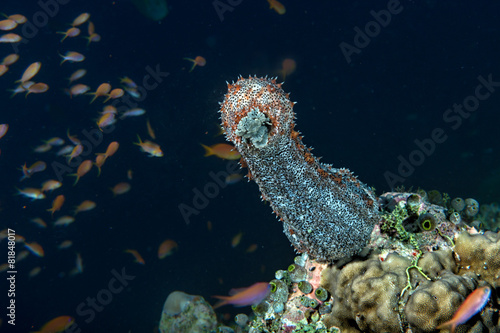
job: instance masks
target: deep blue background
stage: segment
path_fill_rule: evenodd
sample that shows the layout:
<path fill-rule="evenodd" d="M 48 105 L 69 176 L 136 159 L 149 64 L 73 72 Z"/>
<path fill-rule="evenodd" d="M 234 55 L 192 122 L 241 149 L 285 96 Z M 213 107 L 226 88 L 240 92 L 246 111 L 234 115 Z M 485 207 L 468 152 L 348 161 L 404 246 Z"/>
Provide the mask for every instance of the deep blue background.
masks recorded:
<path fill-rule="evenodd" d="M 281 16 L 269 9 L 266 0 L 245 0 L 220 20 L 211 1 L 169 1 L 171 13 L 159 23 L 144 18 L 129 1 L 82 1 L 72 0 L 27 44 L 20 47 L 20 59 L 0 80 L 0 123 L 8 123 L 11 129 L 0 141 L 0 230 L 10 226 L 20 234 L 45 246 L 45 258 L 30 257 L 18 264 L 17 331 L 37 330 L 43 323 L 59 315 L 72 315 L 83 332 L 153 332 L 168 294 L 175 289 L 206 297 L 226 294 L 229 289 L 272 279 L 275 270 L 287 267 L 295 255 L 268 204 L 261 202 L 256 184 L 243 181 L 227 187 L 186 226 L 177 205 L 192 203 L 194 188 L 202 189 L 211 179 L 208 173 L 224 170 L 227 162 L 213 157 L 204 158 L 200 142 L 209 145 L 225 141 L 218 133 L 218 104 L 226 91 L 226 81 L 236 80 L 239 75 L 277 76 L 284 58 L 296 59 L 297 69 L 282 86 L 297 103 L 297 127 L 305 136 L 304 141 L 325 162 L 352 169 L 363 182 L 375 187 L 379 194 L 390 189 L 384 177 L 385 171 L 397 172 L 399 155 L 407 157 L 416 147 L 413 141 L 427 139 L 434 128 L 444 128 L 448 137 L 403 184 L 408 188 L 439 189 L 453 196 L 474 197 L 484 204 L 500 200 L 499 112 L 500 90 L 481 103 L 479 109 L 455 131 L 443 121 L 444 111 L 473 93 L 480 75 L 500 81 L 499 3 L 489 2 L 471 3 L 451 1 L 400 2 L 404 9 L 348 64 L 339 47 L 340 42 L 353 43 L 356 25 L 362 29 L 373 18 L 369 11 L 386 9 L 388 1 L 282 1 L 288 12 Z M 15 195 L 15 187 L 36 186 L 55 175 L 50 169 L 20 184 L 20 165 L 38 160 L 65 162 L 51 153 L 36 155 L 31 149 L 52 136 L 64 137 L 68 127 L 73 135 L 95 128 L 95 119 L 103 104 L 99 101 L 89 106 L 87 97 L 68 98 L 63 92 L 67 78 L 76 68 L 87 68 L 88 74 L 82 81 L 94 88 L 106 80 L 118 87 L 118 77 L 127 75 L 140 84 L 149 65 L 171 74 L 138 105 L 146 109 L 166 157 L 149 158 L 135 147 L 136 134 L 147 137 L 144 117 L 124 120 L 94 151 L 103 153 L 109 141 L 120 141 L 120 150 L 107 161 L 99 178 L 94 170 L 73 187 L 73 178 L 67 177 L 64 186 L 46 199 L 33 202 Z M 123 269 L 136 277 L 89 325 L 74 311 L 79 304 L 108 286 L 113 270 Z M 96 210 L 79 215 L 76 222 L 68 227 L 40 229 L 28 221 L 37 216 L 52 221 L 47 211 L 54 196 L 62 193 L 67 197 L 63 214 L 86 198 L 98 202 Z M 60 32 L 81 12 L 89 12 L 103 41 L 89 45 L 81 38 L 60 43 Z M 9 97 L 14 85 L 26 66 L 35 61 L 42 61 L 42 69 L 35 79 L 50 84 L 47 94 Z M 0 12 L 21 13 L 31 19 L 40 8 L 33 1 L 3 1 Z M 156 258 L 157 246 L 167 237 L 178 241 L 180 251 L 161 261 Z M 108 188 L 125 179 L 128 168 L 135 172 L 130 193 L 114 198 Z M 57 52 L 80 51 L 88 57 L 83 64 L 62 64 Z M 73 278 L 66 275 L 73 268 L 76 251 L 83 256 L 84 273 Z M 205 56 L 208 64 L 189 73 L 190 63 L 182 59 L 199 55 Z M 123 249 L 136 248 L 146 260 L 146 266 L 136 265 Z M 56 250 L 57 243 L 70 238 L 75 246 L 65 251 Z M 240 246 L 231 249 L 231 238 L 240 231 L 244 233 Z M 29 280 L 27 274 L 35 265 L 44 268 L 38 276 Z M 0 44 L 0 57 L 12 52 L 10 45 Z M 260 246 L 255 253 L 245 254 L 245 249 L 254 242 Z M 3 240 L 0 253 L 6 258 L 6 244 Z M 217 311 L 237 313 L 228 306 Z M 206 221 L 213 223 L 213 231 L 207 231 Z M 3 299 L 7 288 L 1 283 Z M 6 331 L 6 317 L 0 329 Z"/>

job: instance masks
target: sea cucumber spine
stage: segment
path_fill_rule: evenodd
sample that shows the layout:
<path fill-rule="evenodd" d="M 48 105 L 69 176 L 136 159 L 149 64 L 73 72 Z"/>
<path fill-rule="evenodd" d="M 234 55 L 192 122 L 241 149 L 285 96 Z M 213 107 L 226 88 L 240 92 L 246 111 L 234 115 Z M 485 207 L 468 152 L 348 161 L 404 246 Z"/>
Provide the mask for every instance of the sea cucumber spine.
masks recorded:
<path fill-rule="evenodd" d="M 228 84 L 228 90 L 220 108 L 222 125 L 226 133 L 226 138 L 233 143 L 242 157 L 242 165 L 248 167 L 250 177 L 258 184 L 263 199 L 269 201 L 274 211 L 280 218 L 283 223 L 284 232 L 298 252 L 306 252 L 320 261 L 331 261 L 356 254 L 366 245 L 378 217 L 378 205 L 375 195 L 346 168 L 338 169 L 320 162 L 303 143 L 299 132 L 294 130 L 294 103 L 289 100 L 289 96 L 274 79 L 250 77 L 248 79 L 239 78 L 236 83 Z"/>

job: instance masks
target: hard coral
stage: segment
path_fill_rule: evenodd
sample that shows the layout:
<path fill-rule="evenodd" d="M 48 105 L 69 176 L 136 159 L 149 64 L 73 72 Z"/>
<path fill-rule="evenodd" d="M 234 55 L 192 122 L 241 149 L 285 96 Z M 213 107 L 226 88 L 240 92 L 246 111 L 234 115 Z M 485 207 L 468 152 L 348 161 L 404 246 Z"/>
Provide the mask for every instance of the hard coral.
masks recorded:
<path fill-rule="evenodd" d="M 459 267 L 459 274 L 463 274 L 472 271 L 495 288 L 500 287 L 500 233 L 494 233 L 489 231 L 482 234 L 475 234 L 471 235 L 466 232 L 461 233 L 456 240 L 455 250 Z"/>
<path fill-rule="evenodd" d="M 434 281 L 423 281 L 409 298 L 405 308 L 405 314 L 409 324 L 414 327 L 426 332 L 434 331 L 437 326 L 451 318 L 456 310 L 464 300 L 468 294 L 472 292 L 475 288 L 476 281 L 468 276 L 468 278 L 455 275 L 449 271 L 444 270 L 439 279 Z"/>

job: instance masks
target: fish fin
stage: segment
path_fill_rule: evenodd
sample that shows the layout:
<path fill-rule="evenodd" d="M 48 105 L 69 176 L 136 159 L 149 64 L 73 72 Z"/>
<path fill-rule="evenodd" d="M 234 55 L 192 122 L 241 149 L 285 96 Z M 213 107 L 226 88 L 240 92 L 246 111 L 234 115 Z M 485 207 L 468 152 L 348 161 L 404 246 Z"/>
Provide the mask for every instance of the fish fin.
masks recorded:
<path fill-rule="evenodd" d="M 457 326 L 456 322 L 452 319 L 436 327 L 436 329 L 449 329 L 450 333 L 454 333 L 455 331 L 456 326 Z"/>
<path fill-rule="evenodd" d="M 244 288 L 234 288 L 230 290 L 228 294 L 232 296 L 233 295 L 240 293 L 248 289 L 248 287 Z"/>

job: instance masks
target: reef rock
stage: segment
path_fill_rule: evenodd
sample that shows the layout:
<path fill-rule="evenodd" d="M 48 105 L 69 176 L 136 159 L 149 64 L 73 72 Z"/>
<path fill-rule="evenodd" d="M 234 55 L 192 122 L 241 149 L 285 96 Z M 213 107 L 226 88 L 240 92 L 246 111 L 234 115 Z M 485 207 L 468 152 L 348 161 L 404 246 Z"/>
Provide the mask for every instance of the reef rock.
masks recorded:
<path fill-rule="evenodd" d="M 214 332 L 217 326 L 217 321 L 215 313 L 209 303 L 205 301 L 203 297 L 194 295 L 189 295 L 180 291 L 173 291 L 167 298 L 164 305 L 158 331 L 162 333 L 207 333 Z"/>

